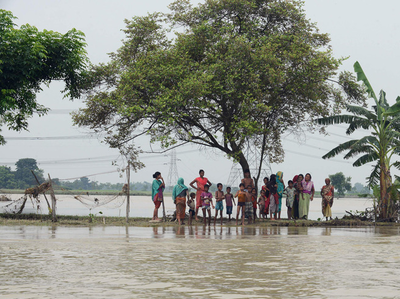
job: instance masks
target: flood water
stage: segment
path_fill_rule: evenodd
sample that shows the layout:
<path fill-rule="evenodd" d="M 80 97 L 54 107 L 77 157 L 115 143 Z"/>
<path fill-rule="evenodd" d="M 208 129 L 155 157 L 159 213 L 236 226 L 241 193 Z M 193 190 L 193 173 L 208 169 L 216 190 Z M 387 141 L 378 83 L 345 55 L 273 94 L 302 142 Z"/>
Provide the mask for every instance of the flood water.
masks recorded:
<path fill-rule="evenodd" d="M 255 227 L 163 227 L 69 227 L 1 226 L 0 231 L 0 298 L 7 298 L 300 298 L 400 298 L 400 228 L 359 228 Z"/>
<path fill-rule="evenodd" d="M 104 205 L 101 204 L 113 198 L 113 196 L 82 196 L 85 204 L 75 199 L 73 195 L 57 195 L 57 214 L 62 215 L 73 215 L 86 216 L 90 213 L 96 214 L 100 212 L 105 216 L 120 216 L 124 217 L 126 214 L 126 207 L 125 196 L 118 197 Z M 342 198 L 338 200 L 335 199 L 332 209 L 333 217 L 341 218 L 345 215 L 345 211 L 365 211 L 365 209 L 373 206 L 373 199 L 359 198 Z M 130 217 L 152 217 L 154 206 L 150 196 L 131 196 L 130 201 Z M 23 213 L 29 213 L 48 214 L 47 204 L 41 195 L 39 205 L 35 204 L 29 199 L 27 202 Z M 319 218 L 323 218 L 321 210 L 321 198 L 316 198 L 310 204 L 310 210 L 309 219 L 316 220 Z M 165 197 L 165 207 L 167 215 L 172 215 L 175 209 L 173 202 L 171 197 Z M 287 211 L 284 198 L 282 209 L 282 218 L 287 218 Z M 3 207 L 10 202 L 0 202 L 0 213 L 5 212 Z M 21 195 L 14 194 L 9 196 L 14 200 L 20 198 Z M 236 207 L 233 207 L 233 215 L 236 216 Z M 94 204 L 95 199 L 99 199 L 99 204 Z M 160 209 L 160 217 L 162 214 L 162 209 Z"/>

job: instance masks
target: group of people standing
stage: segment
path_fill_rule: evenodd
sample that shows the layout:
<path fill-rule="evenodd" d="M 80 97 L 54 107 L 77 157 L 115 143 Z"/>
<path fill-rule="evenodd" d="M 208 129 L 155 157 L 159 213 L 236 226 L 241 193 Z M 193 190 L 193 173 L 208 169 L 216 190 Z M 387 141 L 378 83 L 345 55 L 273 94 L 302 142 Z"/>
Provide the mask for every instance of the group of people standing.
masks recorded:
<path fill-rule="evenodd" d="M 211 207 L 215 209 L 214 226 L 220 213 L 221 225 L 223 217 L 222 215 L 224 207 L 223 202 L 225 199 L 226 211 L 230 222 L 233 206 L 237 197 L 237 205 L 236 224 L 238 224 L 239 216 L 241 212 L 241 222 L 243 226 L 246 217 L 250 223 L 257 218 L 257 205 L 259 209 L 259 218 L 267 219 L 269 214 L 271 220 L 278 220 L 281 218 L 282 200 L 286 194 L 286 199 L 287 215 L 288 219 L 308 219 L 310 202 L 313 201 L 315 192 L 314 184 L 310 173 L 295 175 L 293 179 L 288 181 L 288 185 L 286 188 L 283 178 L 283 172 L 279 172 L 268 177 L 264 177 L 264 184 L 261 189 L 259 197 L 249 170 L 244 170 L 244 176 L 235 195 L 231 194 L 231 188 L 227 187 L 224 194 L 222 183 L 218 183 L 216 192 L 214 197 L 209 191 L 209 187 L 213 184 L 204 176 L 204 170 L 199 170 L 199 177 L 196 178 L 189 184 L 191 188 L 195 189 L 196 193 L 189 193 L 189 188 L 185 186 L 183 178 L 179 178 L 178 183 L 173 187 L 172 198 L 176 206 L 176 218 L 181 225 L 185 217 L 186 205 L 189 207 L 189 224 L 191 224 L 193 216 L 198 222 L 198 210 L 202 208 L 204 224 L 211 224 Z M 165 187 L 165 184 L 160 172 L 156 172 L 153 176 L 152 197 L 155 207 L 153 215 L 153 220 L 158 220 L 158 209 L 163 199 L 162 193 Z M 322 202 L 322 212 L 326 219 L 332 219 L 332 213 L 331 208 L 333 203 L 334 191 L 334 187 L 330 184 L 330 179 L 325 179 L 325 185 L 321 188 Z M 213 201 L 213 197 L 216 200 L 215 207 Z"/>

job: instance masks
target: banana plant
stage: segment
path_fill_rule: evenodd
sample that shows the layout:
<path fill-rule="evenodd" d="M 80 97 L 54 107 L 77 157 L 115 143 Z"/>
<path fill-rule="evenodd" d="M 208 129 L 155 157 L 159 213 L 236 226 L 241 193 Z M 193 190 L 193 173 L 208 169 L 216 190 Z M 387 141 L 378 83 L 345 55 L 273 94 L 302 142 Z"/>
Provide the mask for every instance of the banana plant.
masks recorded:
<path fill-rule="evenodd" d="M 396 102 L 391 107 L 387 101 L 385 92 L 381 90 L 378 98 L 360 65 L 357 61 L 354 65 L 354 69 L 357 75 L 357 81 L 362 81 L 365 87 L 369 98 L 373 99 L 374 103 L 371 110 L 362 106 L 347 105 L 346 110 L 351 114 L 345 114 L 335 115 L 317 119 L 317 123 L 324 126 L 344 123 L 349 125 L 345 134 L 350 135 L 358 129 L 364 129 L 370 133 L 361 138 L 348 141 L 340 144 L 324 155 L 322 159 L 329 159 L 343 152 L 347 152 L 344 157 L 345 159 L 356 158 L 353 164 L 355 168 L 370 163 L 375 163 L 370 175 L 367 179 L 370 188 L 379 184 L 380 190 L 380 196 L 377 208 L 380 219 L 388 219 L 394 216 L 393 201 L 391 189 L 392 181 L 390 170 L 392 166 L 400 169 L 400 162 L 396 161 L 392 162 L 393 155 L 400 155 L 400 97 L 397 97 Z"/>

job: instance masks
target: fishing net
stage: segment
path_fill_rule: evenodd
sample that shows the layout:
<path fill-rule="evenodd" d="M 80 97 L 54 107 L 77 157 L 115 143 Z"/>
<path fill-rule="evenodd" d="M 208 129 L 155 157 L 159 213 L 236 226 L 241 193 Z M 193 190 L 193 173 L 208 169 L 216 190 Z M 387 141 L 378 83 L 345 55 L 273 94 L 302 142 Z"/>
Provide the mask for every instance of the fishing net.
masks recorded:
<path fill-rule="evenodd" d="M 126 183 L 122 189 L 122 191 L 115 195 L 111 196 L 102 196 L 94 195 L 92 196 L 88 193 L 87 193 L 80 195 L 75 195 L 74 198 L 90 209 L 97 208 L 95 207 L 106 206 L 107 204 L 107 208 L 111 208 L 111 209 L 120 207 L 125 203 L 126 197 L 128 191 L 128 187 Z"/>
<path fill-rule="evenodd" d="M 51 188 L 51 184 L 48 181 L 42 184 L 33 188 L 29 188 L 25 190 L 25 194 L 19 198 L 11 201 L 0 208 L 0 212 L 10 214 L 21 214 L 23 211 L 28 201 L 32 204 L 32 207 L 36 212 L 41 213 L 42 211 L 41 198 L 45 192 Z M 67 194 L 77 200 L 85 206 L 90 209 L 101 207 L 112 209 L 120 208 L 124 204 L 126 200 L 126 196 L 128 192 L 128 185 L 126 184 L 122 187 L 122 191 L 115 195 L 108 196 L 102 195 L 91 195 L 87 192 L 77 195 L 73 193 Z M 49 213 L 51 213 L 51 209 L 48 202 L 46 197 L 47 206 L 48 204 Z M 67 190 L 62 189 L 64 193 L 68 193 Z M 3 196 L 8 199 L 11 197 Z"/>
<path fill-rule="evenodd" d="M 31 188 L 26 189 L 23 196 L 17 199 L 10 202 L 2 207 L 2 212 L 9 214 L 21 214 L 25 206 L 28 199 L 31 201 L 32 207 L 38 211 L 41 209 L 40 203 L 40 194 L 42 194 L 49 190 L 51 186 L 50 182 L 45 182 L 38 186 Z"/>
<path fill-rule="evenodd" d="M 21 214 L 23 210 L 25 207 L 27 201 L 29 198 L 33 208 L 37 209 L 35 210 L 40 210 L 40 201 L 39 197 L 34 198 L 26 195 L 23 195 L 23 196 L 13 201 L 2 207 L 2 212 L 8 214 Z"/>

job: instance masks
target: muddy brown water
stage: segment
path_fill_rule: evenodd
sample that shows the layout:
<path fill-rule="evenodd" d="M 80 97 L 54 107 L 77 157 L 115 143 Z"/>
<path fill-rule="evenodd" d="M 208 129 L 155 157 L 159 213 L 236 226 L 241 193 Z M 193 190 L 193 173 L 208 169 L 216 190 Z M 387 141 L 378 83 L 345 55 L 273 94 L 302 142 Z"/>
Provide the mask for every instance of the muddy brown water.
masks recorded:
<path fill-rule="evenodd" d="M 400 298 L 400 228 L 365 227 L 361 228 L 277 227 L 258 228 L 254 227 L 185 227 L 49 227 L 27 226 L 1 226 L 0 231 L 0 298 L 7 298 L 300 298 Z"/>

